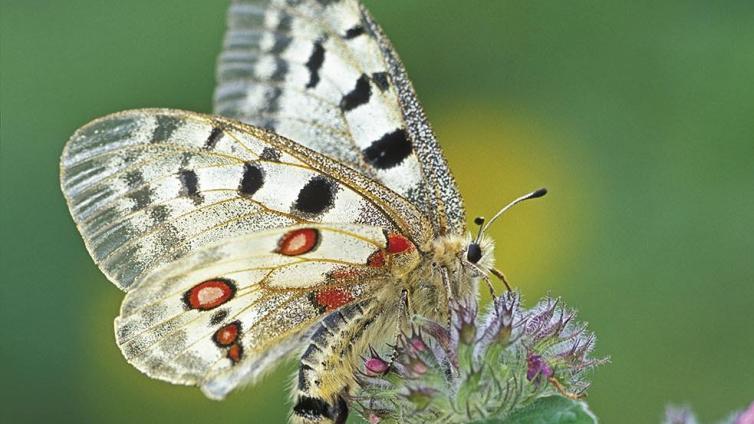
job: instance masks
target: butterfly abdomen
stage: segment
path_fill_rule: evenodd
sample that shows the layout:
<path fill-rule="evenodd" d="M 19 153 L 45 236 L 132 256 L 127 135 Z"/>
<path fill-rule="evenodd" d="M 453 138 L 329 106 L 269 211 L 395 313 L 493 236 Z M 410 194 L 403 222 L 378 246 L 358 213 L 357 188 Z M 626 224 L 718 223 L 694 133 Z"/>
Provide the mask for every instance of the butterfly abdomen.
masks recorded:
<path fill-rule="evenodd" d="M 292 421 L 299 423 L 333 423 L 345 422 L 348 412 L 345 399 L 356 386 L 355 375 L 362 356 L 370 344 L 379 345 L 383 339 L 394 337 L 396 325 L 390 318 L 395 314 L 389 314 L 380 303 L 372 300 L 352 304 L 332 313 L 315 326 L 311 334 L 309 345 L 305 348 L 300 360 L 300 364 L 293 394 L 294 402 Z"/>

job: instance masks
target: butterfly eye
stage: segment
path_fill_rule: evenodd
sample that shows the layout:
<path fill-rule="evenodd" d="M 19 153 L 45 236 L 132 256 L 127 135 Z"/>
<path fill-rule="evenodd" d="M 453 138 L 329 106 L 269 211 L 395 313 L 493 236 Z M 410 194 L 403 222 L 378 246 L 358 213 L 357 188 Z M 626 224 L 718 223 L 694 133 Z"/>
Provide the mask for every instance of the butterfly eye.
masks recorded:
<path fill-rule="evenodd" d="M 467 254 L 467 260 L 475 265 L 482 257 L 482 251 L 480 245 L 477 243 L 472 243 L 468 245 Z"/>

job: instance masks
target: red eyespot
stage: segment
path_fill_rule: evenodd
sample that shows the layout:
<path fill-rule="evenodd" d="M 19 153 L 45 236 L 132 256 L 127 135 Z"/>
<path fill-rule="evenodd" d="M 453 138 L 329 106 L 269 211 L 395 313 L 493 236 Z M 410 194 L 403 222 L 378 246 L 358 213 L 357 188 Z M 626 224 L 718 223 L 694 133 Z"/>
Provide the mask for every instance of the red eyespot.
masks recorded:
<path fill-rule="evenodd" d="M 227 279 L 212 279 L 203 282 L 186 291 L 183 298 L 185 303 L 190 309 L 209 310 L 218 307 L 231 299 L 235 295 L 236 288 L 233 282 Z"/>
<path fill-rule="evenodd" d="M 394 254 L 401 253 L 410 249 L 413 248 L 413 243 L 403 236 L 399 234 L 395 233 L 388 234 L 387 253 Z"/>
<path fill-rule="evenodd" d="M 241 359 L 243 355 L 243 348 L 238 343 L 234 343 L 228 350 L 227 352 L 227 356 L 234 364 L 239 362 Z"/>
<path fill-rule="evenodd" d="M 288 256 L 295 256 L 307 253 L 313 250 L 317 245 L 319 241 L 319 234 L 318 230 L 310 228 L 305 228 L 288 232 L 278 241 L 278 248 L 274 251 L 277 253 Z"/>
<path fill-rule="evenodd" d="M 214 333 L 213 339 L 217 345 L 224 347 L 228 346 L 234 343 L 238 337 L 240 332 L 240 323 L 236 321 L 221 328 Z"/>
<path fill-rule="evenodd" d="M 316 303 L 327 311 L 330 311 L 339 308 L 355 299 L 346 289 L 338 287 L 321 290 L 316 293 L 315 298 Z"/>

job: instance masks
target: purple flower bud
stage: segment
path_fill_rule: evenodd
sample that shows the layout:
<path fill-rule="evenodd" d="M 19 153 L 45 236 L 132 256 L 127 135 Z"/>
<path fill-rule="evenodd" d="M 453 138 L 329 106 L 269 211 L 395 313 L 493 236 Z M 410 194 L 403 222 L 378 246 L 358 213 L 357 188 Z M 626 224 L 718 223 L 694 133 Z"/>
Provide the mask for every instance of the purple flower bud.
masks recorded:
<path fill-rule="evenodd" d="M 410 344 L 413 349 L 417 352 L 423 352 L 427 350 L 428 348 L 426 344 L 419 335 L 414 335 L 410 340 Z"/>
<path fill-rule="evenodd" d="M 365 368 L 368 375 L 375 376 L 384 374 L 389 369 L 389 364 L 377 355 L 373 353 L 373 356 L 365 360 Z"/>
<path fill-rule="evenodd" d="M 539 380 L 540 375 L 541 377 L 548 378 L 553 376 L 553 371 L 543 358 L 539 355 L 533 354 L 529 354 L 527 358 L 527 377 L 528 381 Z"/>

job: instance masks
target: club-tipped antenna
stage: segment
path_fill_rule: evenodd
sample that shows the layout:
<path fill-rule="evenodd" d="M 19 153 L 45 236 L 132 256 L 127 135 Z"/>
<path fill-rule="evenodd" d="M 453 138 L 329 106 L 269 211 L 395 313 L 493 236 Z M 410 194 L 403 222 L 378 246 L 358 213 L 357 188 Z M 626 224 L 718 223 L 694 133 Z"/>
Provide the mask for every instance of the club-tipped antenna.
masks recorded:
<path fill-rule="evenodd" d="M 526 200 L 542 197 L 547 193 L 547 188 L 540 188 L 540 189 L 520 197 L 514 200 L 504 207 L 498 212 L 487 222 L 480 225 L 480 234 L 488 229 L 494 221 L 498 219 L 501 215 L 514 206 L 519 203 Z M 474 221 L 477 222 L 478 218 Z M 479 237 L 477 237 L 478 242 Z"/>
<path fill-rule="evenodd" d="M 478 244 L 482 234 L 482 230 L 485 222 L 485 218 L 481 216 L 479 216 L 474 219 L 474 223 L 479 227 L 477 236 L 474 240 L 474 243 Z"/>

